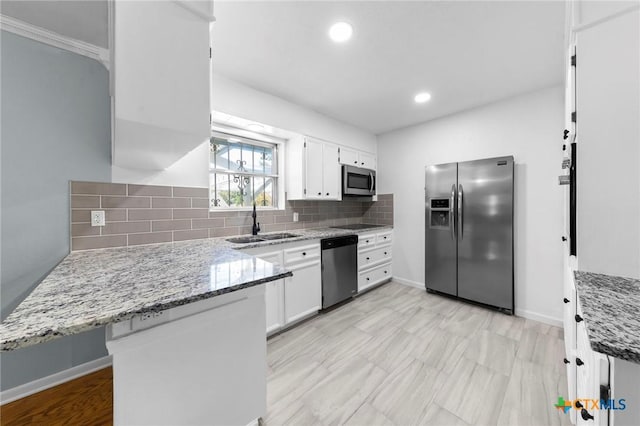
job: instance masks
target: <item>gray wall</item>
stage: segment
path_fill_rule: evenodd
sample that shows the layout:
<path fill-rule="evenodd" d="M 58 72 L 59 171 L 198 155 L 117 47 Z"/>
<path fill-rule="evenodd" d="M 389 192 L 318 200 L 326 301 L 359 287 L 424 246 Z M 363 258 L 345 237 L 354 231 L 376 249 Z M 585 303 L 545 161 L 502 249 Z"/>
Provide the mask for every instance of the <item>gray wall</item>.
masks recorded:
<path fill-rule="evenodd" d="M 1 222 L 0 283 L 1 317 L 5 318 L 69 251 L 69 180 L 110 181 L 110 121 L 109 78 L 107 70 L 96 61 L 2 31 L 1 36 L 1 90 L 2 94 L 1 117 Z M 1 372 L 0 388 L 4 390 L 105 355 L 104 329 L 94 331 L 17 351 L 0 354 Z"/>

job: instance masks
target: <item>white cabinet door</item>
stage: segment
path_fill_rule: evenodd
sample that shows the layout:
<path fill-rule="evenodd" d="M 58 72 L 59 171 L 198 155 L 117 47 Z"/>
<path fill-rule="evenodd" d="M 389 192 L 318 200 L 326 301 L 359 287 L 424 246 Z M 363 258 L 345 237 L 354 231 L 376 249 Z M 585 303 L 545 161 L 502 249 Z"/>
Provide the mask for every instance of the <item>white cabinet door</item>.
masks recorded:
<path fill-rule="evenodd" d="M 322 160 L 323 172 L 323 198 L 328 199 L 337 200 L 341 200 L 341 167 L 339 163 L 339 149 L 337 145 L 323 143 L 323 150 Z"/>
<path fill-rule="evenodd" d="M 283 302 L 284 280 L 277 280 L 265 284 L 266 321 L 266 331 L 268 335 L 278 330 L 284 326 L 284 309 Z"/>
<path fill-rule="evenodd" d="M 114 136 L 113 161 L 116 165 L 141 169 L 164 169 L 207 140 L 210 135 L 210 21 L 175 2 L 151 2 L 119 1 L 114 3 L 114 45 L 113 49 L 114 119 Z"/>
<path fill-rule="evenodd" d="M 306 164 L 306 198 L 311 199 L 317 199 L 324 198 L 323 191 L 323 143 L 307 137 L 306 142 L 305 154 Z"/>
<path fill-rule="evenodd" d="M 640 171 L 637 164 L 640 157 L 640 127 L 637 120 L 640 115 L 640 24 L 640 9 L 626 13 L 576 33 L 577 138 L 578 142 L 577 157 L 577 220 L 579 224 L 577 239 L 580 269 L 621 276 L 638 276 L 640 269 Z M 601 194 L 606 194 L 608 200 L 616 200 L 615 220 L 602 220 L 611 214 L 610 209 L 603 203 Z"/>
<path fill-rule="evenodd" d="M 285 292 L 285 324 L 290 323 L 315 313 L 321 309 L 321 271 L 320 260 L 287 267 L 287 268 L 293 272 L 293 277 L 289 277 L 284 280 Z"/>
<path fill-rule="evenodd" d="M 376 169 L 376 159 L 375 155 L 367 153 L 361 152 L 360 152 L 358 157 L 359 163 L 358 167 L 370 169 Z"/>
<path fill-rule="evenodd" d="M 355 150 L 343 147 L 340 147 L 340 157 L 339 159 L 341 164 L 354 166 L 358 166 L 358 152 Z"/>

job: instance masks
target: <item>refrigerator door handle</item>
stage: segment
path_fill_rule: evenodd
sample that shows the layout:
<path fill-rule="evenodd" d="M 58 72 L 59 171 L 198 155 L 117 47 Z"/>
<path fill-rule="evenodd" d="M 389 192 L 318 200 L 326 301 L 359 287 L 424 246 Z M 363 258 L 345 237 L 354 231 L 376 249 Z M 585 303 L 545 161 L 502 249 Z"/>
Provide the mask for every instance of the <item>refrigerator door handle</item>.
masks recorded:
<path fill-rule="evenodd" d="M 463 240 L 464 226 L 463 201 L 464 203 L 463 194 L 463 188 L 462 184 L 459 184 L 458 195 L 458 231 L 459 237 L 461 241 Z"/>
<path fill-rule="evenodd" d="M 453 184 L 451 189 L 450 204 L 449 208 L 450 218 L 450 226 L 451 236 L 452 240 L 456 241 L 455 228 L 455 208 L 456 190 L 456 186 L 457 185 Z"/>

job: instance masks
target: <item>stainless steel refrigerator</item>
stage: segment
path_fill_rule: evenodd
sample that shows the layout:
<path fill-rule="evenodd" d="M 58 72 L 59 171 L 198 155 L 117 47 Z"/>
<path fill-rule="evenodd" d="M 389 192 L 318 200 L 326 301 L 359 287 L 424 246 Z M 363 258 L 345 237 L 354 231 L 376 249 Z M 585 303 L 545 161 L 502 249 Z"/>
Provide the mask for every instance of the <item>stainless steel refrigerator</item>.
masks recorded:
<path fill-rule="evenodd" d="M 442 293 L 491 306 L 512 314 L 514 309 L 513 226 L 514 202 L 514 160 L 511 156 L 471 161 L 427 166 L 425 179 L 426 235 L 425 283 L 427 291 Z"/>

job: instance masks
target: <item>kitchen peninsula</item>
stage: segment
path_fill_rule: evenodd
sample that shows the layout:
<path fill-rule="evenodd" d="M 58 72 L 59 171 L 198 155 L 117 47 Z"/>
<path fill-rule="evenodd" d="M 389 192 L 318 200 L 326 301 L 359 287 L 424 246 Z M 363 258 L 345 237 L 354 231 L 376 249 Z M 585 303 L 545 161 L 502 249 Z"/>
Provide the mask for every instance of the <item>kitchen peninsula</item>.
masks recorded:
<path fill-rule="evenodd" d="M 192 423 L 248 424 L 264 414 L 266 407 L 266 358 L 264 288 L 261 284 L 292 275 L 281 267 L 234 250 L 217 239 L 203 240 L 75 252 L 69 254 L 0 325 L 0 350 L 9 351 L 107 325 L 107 347 L 113 358 L 114 384 L 114 420 L 116 424 L 163 424 Z"/>

